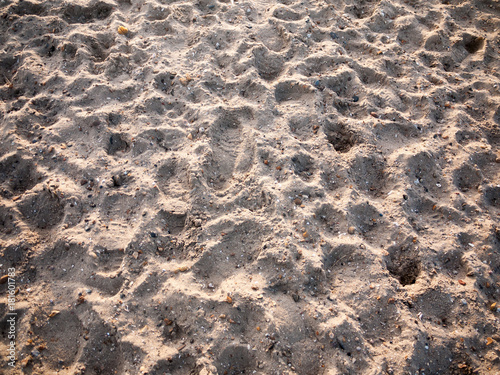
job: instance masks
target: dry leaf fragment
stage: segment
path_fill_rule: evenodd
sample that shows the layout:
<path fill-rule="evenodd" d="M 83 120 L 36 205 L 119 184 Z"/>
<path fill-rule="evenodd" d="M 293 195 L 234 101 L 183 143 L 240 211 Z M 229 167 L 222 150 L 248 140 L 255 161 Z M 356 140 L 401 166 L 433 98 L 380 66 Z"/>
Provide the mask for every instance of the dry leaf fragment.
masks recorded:
<path fill-rule="evenodd" d="M 497 303 L 496 302 L 490 305 L 490 310 L 494 311 L 496 308 L 497 307 Z"/>
<path fill-rule="evenodd" d="M 49 315 L 49 318 L 51 318 L 55 316 L 61 312 L 57 310 L 53 310 Z"/>
<path fill-rule="evenodd" d="M 233 302 L 232 298 L 228 295 L 226 298 L 226 302 L 230 304 L 234 303 Z"/>
<path fill-rule="evenodd" d="M 461 285 L 465 286 L 466 284 L 466 282 L 462 280 L 458 280 L 458 283 Z"/>
<path fill-rule="evenodd" d="M 487 337 L 487 344 L 485 345 L 489 345 L 493 343 L 494 341 L 491 337 Z"/>

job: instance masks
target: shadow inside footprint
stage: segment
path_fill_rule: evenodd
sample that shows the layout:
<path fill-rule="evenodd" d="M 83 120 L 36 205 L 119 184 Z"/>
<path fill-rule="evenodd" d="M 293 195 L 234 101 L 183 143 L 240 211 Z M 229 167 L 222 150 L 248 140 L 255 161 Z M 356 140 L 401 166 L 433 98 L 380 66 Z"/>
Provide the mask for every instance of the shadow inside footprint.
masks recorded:
<path fill-rule="evenodd" d="M 404 286 L 415 283 L 421 271 L 421 263 L 417 248 L 413 243 L 411 238 L 407 238 L 403 243 L 392 246 L 387 250 L 389 254 L 386 258 L 387 262 L 387 268 L 391 275 L 399 280 L 400 284 Z"/>
<path fill-rule="evenodd" d="M 220 374 L 235 375 L 248 373 L 249 375 L 255 369 L 256 365 L 254 357 L 247 346 L 239 345 L 232 345 L 225 348 L 218 358 L 216 364 L 217 369 Z"/>
<path fill-rule="evenodd" d="M 21 202 L 19 207 L 21 212 L 28 222 L 39 229 L 46 229 L 54 227 L 61 222 L 64 216 L 64 204 L 60 199 L 58 195 L 45 188 L 43 190 L 30 194 Z"/>

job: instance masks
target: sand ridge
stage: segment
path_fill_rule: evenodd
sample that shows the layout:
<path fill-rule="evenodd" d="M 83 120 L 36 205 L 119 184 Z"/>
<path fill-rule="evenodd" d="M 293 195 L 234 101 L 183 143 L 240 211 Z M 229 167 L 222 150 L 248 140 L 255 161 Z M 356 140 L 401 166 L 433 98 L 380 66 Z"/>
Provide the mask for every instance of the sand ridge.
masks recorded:
<path fill-rule="evenodd" d="M 500 226 L 499 144 L 500 136 L 499 37 L 500 5 L 494 0 L 404 1 L 228 1 L 122 0 L 54 2 L 0 0 L 0 277 L 16 267 L 17 361 L 13 371 L 2 354 L 8 351 L 7 283 L 1 284 L 1 368 L 5 373 L 118 374 L 495 374 L 499 372 Z"/>

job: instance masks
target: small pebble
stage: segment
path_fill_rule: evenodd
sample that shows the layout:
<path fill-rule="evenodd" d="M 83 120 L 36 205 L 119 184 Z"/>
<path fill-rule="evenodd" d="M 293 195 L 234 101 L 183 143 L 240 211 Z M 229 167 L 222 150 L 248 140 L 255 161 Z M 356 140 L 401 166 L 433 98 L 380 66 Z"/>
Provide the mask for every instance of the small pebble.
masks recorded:
<path fill-rule="evenodd" d="M 128 29 L 127 28 L 123 26 L 119 26 L 117 30 L 120 35 L 126 35 L 128 33 Z"/>
<path fill-rule="evenodd" d="M 348 233 L 352 235 L 353 234 L 355 234 L 356 230 L 357 229 L 353 226 L 350 226 L 348 229 Z"/>

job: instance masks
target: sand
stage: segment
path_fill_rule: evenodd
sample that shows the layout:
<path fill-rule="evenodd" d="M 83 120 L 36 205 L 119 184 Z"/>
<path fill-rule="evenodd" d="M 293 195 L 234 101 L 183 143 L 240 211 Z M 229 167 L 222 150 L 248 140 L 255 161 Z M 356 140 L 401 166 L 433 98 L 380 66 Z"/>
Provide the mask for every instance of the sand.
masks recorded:
<path fill-rule="evenodd" d="M 31 1 L 0 0 L 0 318 L 1 374 L 328 374 L 500 374 L 500 72 L 500 3 L 492 0 L 254 1 L 176 0 Z M 11 340 L 10 306 L 16 308 L 15 339 Z M 15 341 L 15 363 L 8 359 L 10 341 Z M 9 289 L 16 293 L 10 305 Z"/>

